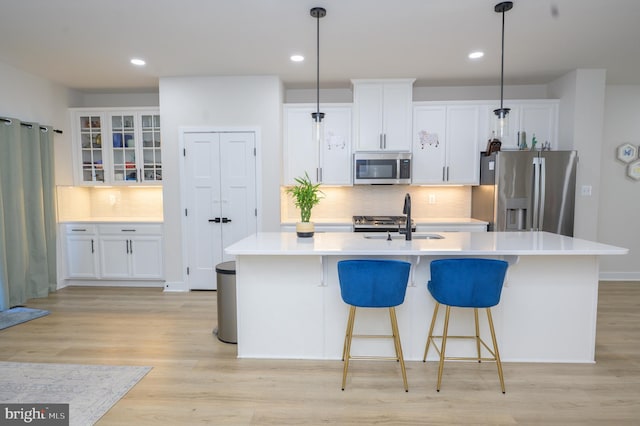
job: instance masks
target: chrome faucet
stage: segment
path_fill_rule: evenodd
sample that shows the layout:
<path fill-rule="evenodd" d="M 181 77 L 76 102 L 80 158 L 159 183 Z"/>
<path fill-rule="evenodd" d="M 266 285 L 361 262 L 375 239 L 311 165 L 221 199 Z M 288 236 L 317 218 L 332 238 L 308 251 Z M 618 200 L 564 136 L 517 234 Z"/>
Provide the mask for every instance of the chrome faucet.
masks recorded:
<path fill-rule="evenodd" d="M 411 198 L 409 192 L 405 196 L 403 212 L 406 216 L 406 222 L 404 231 L 400 230 L 400 234 L 401 233 L 405 234 L 405 240 L 409 241 L 412 240 L 412 230 L 411 207 Z"/>

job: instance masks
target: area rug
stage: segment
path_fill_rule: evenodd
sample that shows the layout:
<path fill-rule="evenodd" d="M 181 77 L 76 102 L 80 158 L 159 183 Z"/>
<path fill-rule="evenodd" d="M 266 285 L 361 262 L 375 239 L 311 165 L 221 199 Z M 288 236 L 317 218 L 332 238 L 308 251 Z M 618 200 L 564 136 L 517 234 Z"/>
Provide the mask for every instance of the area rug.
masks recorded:
<path fill-rule="evenodd" d="M 93 425 L 140 380 L 150 371 L 151 367 L 63 364 L 0 362 L 0 403 L 59 403 L 69 404 L 69 424 L 81 426 Z"/>
<path fill-rule="evenodd" d="M 49 311 L 22 307 L 16 307 L 0 312 L 0 330 L 34 319 L 44 316 L 49 314 Z"/>

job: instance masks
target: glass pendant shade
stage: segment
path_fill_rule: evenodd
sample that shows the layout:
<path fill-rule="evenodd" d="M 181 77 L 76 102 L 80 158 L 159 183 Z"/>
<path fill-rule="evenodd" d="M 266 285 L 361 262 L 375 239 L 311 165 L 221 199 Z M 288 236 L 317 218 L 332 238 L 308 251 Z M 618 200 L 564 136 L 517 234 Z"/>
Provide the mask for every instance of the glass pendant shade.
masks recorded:
<path fill-rule="evenodd" d="M 509 134 L 509 116 L 508 114 L 510 110 L 509 108 L 500 108 L 493 111 L 496 117 L 495 121 L 494 132 L 495 136 L 502 142 Z"/>

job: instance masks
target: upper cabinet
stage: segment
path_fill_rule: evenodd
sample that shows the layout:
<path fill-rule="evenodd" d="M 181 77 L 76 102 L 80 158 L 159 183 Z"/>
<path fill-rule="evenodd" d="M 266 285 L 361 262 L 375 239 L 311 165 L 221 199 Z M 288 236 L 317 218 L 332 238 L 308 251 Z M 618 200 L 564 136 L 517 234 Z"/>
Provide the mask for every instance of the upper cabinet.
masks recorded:
<path fill-rule="evenodd" d="M 502 149 L 519 149 L 519 136 L 524 132 L 526 138 L 527 150 L 531 148 L 532 139 L 535 133 L 537 142 L 536 149 L 540 149 L 546 141 L 552 148 L 557 149 L 558 145 L 558 125 L 559 101 L 552 99 L 542 99 L 540 100 L 517 100 L 513 101 L 507 100 L 503 102 L 505 107 L 510 108 L 509 119 L 509 127 L 507 135 L 502 141 Z M 488 114 L 488 129 L 498 132 L 494 129 L 497 122 L 493 110 L 499 107 L 499 101 L 490 104 Z M 492 134 L 488 134 L 486 139 L 491 138 Z"/>
<path fill-rule="evenodd" d="M 289 104 L 284 106 L 283 115 L 284 141 L 284 168 L 283 185 L 295 185 L 295 177 L 300 177 L 307 173 L 313 182 L 328 185 L 348 185 L 352 184 L 351 163 L 352 106 L 345 104 L 325 104 L 320 106 L 320 110 L 325 115 L 320 127 L 320 144 L 318 144 L 316 124 L 311 115 L 318 107 L 310 104 Z"/>
<path fill-rule="evenodd" d="M 354 93 L 354 146 L 356 151 L 411 151 L 412 101 L 412 88 L 414 79 L 390 79 L 388 80 L 352 80 Z"/>
<path fill-rule="evenodd" d="M 412 184 L 454 185 L 477 185 L 479 180 L 479 166 L 480 144 L 484 139 L 486 128 L 484 117 L 488 108 L 486 105 L 463 102 L 416 102 L 413 109 L 413 151 Z"/>
<path fill-rule="evenodd" d="M 161 142 L 160 133 L 160 117 L 157 109 L 125 108 L 127 109 L 75 109 L 71 111 L 72 121 L 72 132 L 74 155 L 74 170 L 76 183 L 80 185 L 110 185 L 161 184 L 162 176 Z"/>

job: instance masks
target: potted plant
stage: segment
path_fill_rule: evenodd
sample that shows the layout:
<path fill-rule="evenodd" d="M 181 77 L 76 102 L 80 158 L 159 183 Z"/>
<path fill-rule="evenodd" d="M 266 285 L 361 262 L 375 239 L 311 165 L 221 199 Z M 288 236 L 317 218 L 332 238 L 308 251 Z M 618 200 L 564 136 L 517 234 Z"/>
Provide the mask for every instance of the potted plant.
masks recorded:
<path fill-rule="evenodd" d="M 298 237 L 312 237 L 314 233 L 314 224 L 310 221 L 312 208 L 319 203 L 324 194 L 319 189 L 320 184 L 313 184 L 310 179 L 306 171 L 305 176 L 295 178 L 296 184 L 285 191 L 293 197 L 295 206 L 300 210 L 301 221 L 296 224 L 296 230 Z"/>

